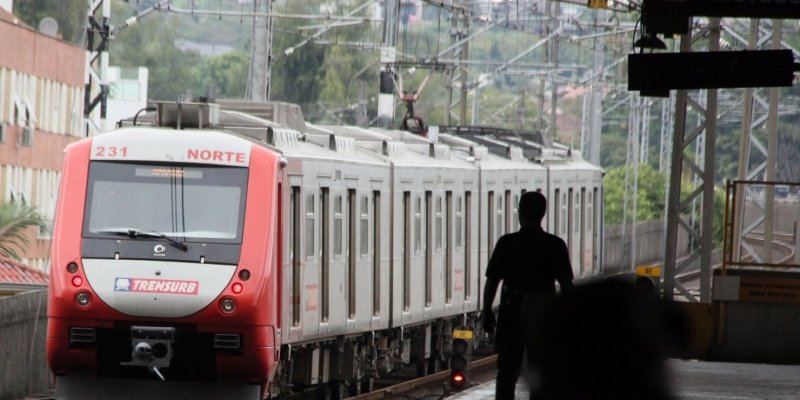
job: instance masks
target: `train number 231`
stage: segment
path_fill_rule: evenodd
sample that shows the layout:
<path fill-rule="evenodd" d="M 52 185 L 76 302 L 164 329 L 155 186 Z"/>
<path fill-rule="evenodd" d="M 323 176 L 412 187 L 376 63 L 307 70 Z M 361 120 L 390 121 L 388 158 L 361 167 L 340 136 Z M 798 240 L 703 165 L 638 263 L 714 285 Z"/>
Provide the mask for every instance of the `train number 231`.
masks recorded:
<path fill-rule="evenodd" d="M 127 147 L 107 146 L 109 147 L 103 146 L 99 146 L 95 148 L 95 157 L 127 157 Z"/>

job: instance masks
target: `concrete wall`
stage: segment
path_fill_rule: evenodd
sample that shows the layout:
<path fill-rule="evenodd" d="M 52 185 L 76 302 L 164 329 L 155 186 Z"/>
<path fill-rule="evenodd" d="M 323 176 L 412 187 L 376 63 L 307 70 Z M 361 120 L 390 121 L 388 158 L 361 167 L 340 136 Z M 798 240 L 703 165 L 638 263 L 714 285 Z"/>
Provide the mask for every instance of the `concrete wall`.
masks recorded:
<path fill-rule="evenodd" d="M 641 265 L 659 262 L 664 260 L 665 249 L 664 220 L 652 220 L 638 223 L 636 229 L 636 265 Z M 617 225 L 607 226 L 604 232 L 605 238 L 605 261 L 604 265 L 607 271 L 613 271 L 628 268 L 630 265 L 629 242 L 631 235 L 630 231 L 631 227 L 627 227 L 626 238 L 622 236 L 622 225 Z M 682 229 L 678 230 L 678 246 L 677 259 L 687 255 L 688 245 L 688 234 Z"/>
<path fill-rule="evenodd" d="M 52 387 L 53 383 L 51 374 L 47 366 L 45 344 L 47 317 L 47 290 L 43 290 L 16 295 L 0 299 L 0 400 L 6 400 L 23 398 L 27 394 L 40 393 Z"/>
<path fill-rule="evenodd" d="M 800 305 L 798 285 L 800 281 L 800 273 L 769 270 L 745 270 L 729 269 L 725 280 L 715 275 L 715 286 L 713 308 L 714 331 L 709 352 L 710 359 L 722 361 L 800 364 L 800 337 L 797 333 L 800 326 Z M 757 296 L 753 294 L 753 290 L 744 285 L 745 279 L 750 285 L 759 284 L 764 286 L 763 293 Z"/>

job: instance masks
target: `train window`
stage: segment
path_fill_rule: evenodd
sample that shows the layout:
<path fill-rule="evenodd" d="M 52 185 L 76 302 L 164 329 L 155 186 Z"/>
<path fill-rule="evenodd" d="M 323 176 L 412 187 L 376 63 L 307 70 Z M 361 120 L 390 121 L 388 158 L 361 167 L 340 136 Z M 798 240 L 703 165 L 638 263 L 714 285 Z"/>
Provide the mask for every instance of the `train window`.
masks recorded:
<path fill-rule="evenodd" d="M 369 199 L 365 196 L 361 198 L 360 215 L 360 255 L 364 256 L 368 255 L 369 251 Z"/>
<path fill-rule="evenodd" d="M 471 256 L 472 234 L 471 235 L 472 227 L 472 203 L 471 192 L 467 191 L 465 194 L 465 206 L 466 218 L 464 230 L 465 240 L 464 253 L 465 257 L 464 268 L 464 291 L 465 300 L 469 300 L 471 296 Z"/>
<path fill-rule="evenodd" d="M 505 233 L 510 233 L 512 228 L 512 223 L 511 219 L 513 215 L 511 211 L 513 206 L 511 203 L 512 198 L 511 197 L 511 193 L 508 189 L 505 193 L 505 206 L 504 211 L 505 219 L 504 217 L 505 225 Z"/>
<path fill-rule="evenodd" d="M 421 206 L 421 198 L 417 197 L 416 200 L 414 215 L 414 251 L 417 255 L 421 250 L 421 231 L 422 227 Z"/>
<path fill-rule="evenodd" d="M 300 187 L 294 186 L 291 188 L 289 205 L 290 208 L 289 213 L 291 220 L 288 225 L 290 230 L 288 237 L 290 241 L 289 246 L 291 264 L 292 296 L 298 296 L 300 292 L 300 269 L 301 264 L 299 259 L 300 253 L 299 249 L 300 241 L 300 222 L 301 224 L 300 206 L 301 196 L 300 191 Z M 300 301 L 292 301 L 292 326 L 299 326 L 300 322 Z"/>
<path fill-rule="evenodd" d="M 560 207 L 561 202 L 560 193 L 560 189 L 555 189 L 554 194 L 553 211 L 554 225 L 553 229 L 554 229 L 553 235 L 560 236 L 560 218 L 561 220 Z"/>
<path fill-rule="evenodd" d="M 487 221 L 488 219 L 487 230 L 488 235 L 487 240 L 487 249 L 490 257 L 491 256 L 496 239 L 494 231 L 494 223 L 495 219 L 493 217 L 495 207 L 494 202 L 494 192 L 489 190 L 488 194 Z"/>
<path fill-rule="evenodd" d="M 575 193 L 573 217 L 574 227 L 573 229 L 575 234 L 579 234 L 581 230 L 581 218 L 582 202 L 581 193 L 576 191 Z"/>
<path fill-rule="evenodd" d="M 573 188 L 568 188 L 568 194 L 565 201 L 564 208 L 564 212 L 566 213 L 564 231 L 566 235 L 567 246 L 571 249 L 575 248 L 574 247 L 573 242 L 573 230 L 572 228 L 574 224 L 573 205 Z"/>
<path fill-rule="evenodd" d="M 463 219 L 462 208 L 462 200 L 459 195 L 456 200 L 455 207 L 455 224 L 454 229 L 455 247 L 460 250 L 462 246 L 462 223 Z"/>
<path fill-rule="evenodd" d="M 404 311 L 410 311 L 410 279 L 411 251 L 411 193 L 407 191 L 403 193 L 403 268 L 404 272 L 403 277 L 403 301 Z"/>
<path fill-rule="evenodd" d="M 520 196 L 515 194 L 514 198 L 513 205 L 513 214 L 512 218 L 513 222 L 513 229 L 515 232 L 520 230 L 519 219 L 518 208 Z M 524 195 L 524 188 L 522 192 Z"/>
<path fill-rule="evenodd" d="M 452 302 L 452 276 L 453 272 L 452 257 L 452 234 L 451 236 L 452 228 L 452 192 L 447 190 L 446 194 L 445 207 L 446 207 L 445 214 L 445 227 L 446 225 L 445 233 L 446 237 L 445 242 L 446 257 L 445 268 L 445 281 L 446 303 L 449 304 Z"/>
<path fill-rule="evenodd" d="M 496 225 L 495 223 L 496 231 L 496 240 L 498 240 L 503 234 L 504 225 L 503 220 L 504 222 L 503 213 L 503 208 L 504 204 L 502 195 L 497 198 L 497 208 L 495 213 L 496 215 Z"/>
<path fill-rule="evenodd" d="M 380 234 L 381 228 L 381 214 L 380 191 L 373 191 L 373 212 L 372 216 L 373 228 L 373 315 L 377 317 L 380 313 L 381 303 L 380 305 L 381 260 L 381 256 L 380 252 L 381 248 L 381 238 Z"/>
<path fill-rule="evenodd" d="M 569 219 L 568 213 L 569 207 L 568 200 L 572 196 L 568 197 L 566 193 L 562 193 L 561 206 L 561 225 L 560 230 L 562 233 L 562 238 L 568 241 L 569 231 L 570 233 L 569 226 Z"/>
<path fill-rule="evenodd" d="M 171 166 L 151 164 L 91 161 L 82 235 L 93 238 L 109 238 L 109 230 L 114 234 L 132 229 L 157 232 L 189 242 L 241 244 L 242 237 L 248 169 L 217 166 Z M 18 196 L 16 201 L 28 201 L 27 196 Z"/>
<path fill-rule="evenodd" d="M 346 210 L 347 214 L 347 226 L 348 230 L 347 241 L 348 250 L 346 254 L 348 261 L 348 270 L 347 274 L 348 288 L 347 298 L 348 302 L 348 313 L 349 319 L 354 319 L 356 315 L 356 261 L 357 255 L 355 247 L 356 245 L 356 220 L 357 216 L 356 211 L 357 202 L 355 189 L 348 189 Z"/>
<path fill-rule="evenodd" d="M 344 234 L 343 227 L 343 196 L 337 195 L 334 202 L 334 228 L 333 232 L 334 242 L 334 256 L 341 256 L 343 251 L 343 238 Z"/>
<path fill-rule="evenodd" d="M 439 196 L 436 201 L 436 234 L 435 232 L 436 248 L 438 250 L 442 250 L 443 232 L 443 224 L 442 205 L 443 199 Z"/>
<path fill-rule="evenodd" d="M 314 194 L 308 194 L 306 197 L 306 212 L 305 235 L 305 243 L 306 251 L 305 253 L 306 257 L 313 257 L 315 253 L 315 204 L 315 198 Z"/>
<path fill-rule="evenodd" d="M 598 260 L 597 256 L 601 249 L 599 239 L 599 235 L 602 228 L 601 212 L 602 200 L 602 196 L 599 192 L 599 188 L 593 188 L 592 199 L 593 204 L 592 213 L 590 217 L 592 226 L 589 228 L 592 232 L 592 243 L 593 252 L 592 267 L 594 268 Z"/>
<path fill-rule="evenodd" d="M 587 231 L 591 232 L 593 228 L 593 205 L 593 193 L 588 193 L 587 207 L 587 211 L 588 217 L 586 221 L 587 228 Z"/>
<path fill-rule="evenodd" d="M 586 226 L 586 189 L 581 187 L 580 200 L 580 214 L 579 228 L 580 230 L 579 235 L 580 251 L 579 255 L 580 259 L 580 267 L 582 274 L 584 269 L 586 242 L 586 231 L 582 228 Z"/>
<path fill-rule="evenodd" d="M 433 236 L 431 230 L 432 230 L 433 208 L 433 197 L 431 191 L 425 191 L 425 223 L 426 227 L 425 272 L 425 291 L 426 307 L 430 307 L 432 303 L 432 270 Z"/>
<path fill-rule="evenodd" d="M 321 242 L 320 272 L 321 314 L 320 318 L 322 322 L 327 322 L 329 318 L 329 299 L 330 295 L 329 291 L 330 275 L 330 197 L 329 188 L 321 188 L 320 203 L 320 224 Z"/>

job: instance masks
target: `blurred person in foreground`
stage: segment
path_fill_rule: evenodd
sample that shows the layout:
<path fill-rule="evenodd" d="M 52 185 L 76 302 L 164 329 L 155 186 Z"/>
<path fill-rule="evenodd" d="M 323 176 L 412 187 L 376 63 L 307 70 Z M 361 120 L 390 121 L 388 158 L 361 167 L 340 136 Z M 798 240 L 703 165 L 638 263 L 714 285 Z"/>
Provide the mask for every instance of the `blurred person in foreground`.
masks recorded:
<path fill-rule="evenodd" d="M 515 398 L 515 386 L 522 370 L 523 355 L 527 354 L 528 360 L 532 359 L 532 346 L 537 345 L 528 341 L 527 320 L 535 318 L 556 295 L 555 281 L 559 283 L 562 293 L 567 292 L 572 288 L 573 275 L 566 244 L 562 239 L 543 230 L 540 224 L 547 208 L 546 198 L 540 192 L 526 192 L 521 196 L 518 207 L 520 230 L 503 236 L 499 239 L 490 258 L 486 273 L 487 278 L 484 291 L 482 316 L 484 332 L 495 335 L 495 347 L 498 357 L 497 365 L 496 400 L 510 400 Z M 499 284 L 502 280 L 503 284 L 500 298 L 499 315 L 495 322 L 492 306 Z"/>
<path fill-rule="evenodd" d="M 529 340 L 533 345 L 532 365 L 528 372 L 532 399 L 563 400 L 667 400 L 673 398 L 668 386 L 668 369 L 664 361 L 672 351 L 677 351 L 688 342 L 690 330 L 687 317 L 672 303 L 661 301 L 655 290 L 645 290 L 625 281 L 608 279 L 578 286 L 569 293 L 556 299 L 542 314 L 529 319 Z"/>

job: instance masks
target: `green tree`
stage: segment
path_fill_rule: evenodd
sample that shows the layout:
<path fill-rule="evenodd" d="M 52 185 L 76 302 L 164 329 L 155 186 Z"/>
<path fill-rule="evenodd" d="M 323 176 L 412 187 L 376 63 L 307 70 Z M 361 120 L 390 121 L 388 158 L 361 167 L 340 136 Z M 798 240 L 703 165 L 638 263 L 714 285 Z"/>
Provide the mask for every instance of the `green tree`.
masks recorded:
<path fill-rule="evenodd" d="M 205 59 L 203 62 L 194 69 L 195 78 L 203 92 L 213 98 L 228 99 L 240 99 L 245 97 L 246 85 L 248 77 L 249 63 L 249 55 L 242 51 L 233 51 L 222 55 Z"/>
<path fill-rule="evenodd" d="M 174 41 L 178 37 L 177 32 L 178 21 L 185 16 L 154 13 L 144 18 L 135 26 L 121 31 L 110 44 L 109 53 L 111 65 L 126 67 L 146 66 L 149 70 L 148 98 L 159 100 L 172 100 L 189 92 L 196 94 L 205 94 L 191 70 L 202 61 L 202 57 L 194 52 L 184 52 L 175 46 Z M 127 16 L 133 14 L 129 7 L 113 2 L 112 18 L 119 19 L 118 24 Z"/>
<path fill-rule="evenodd" d="M 30 240 L 26 234 L 27 228 L 34 226 L 41 226 L 45 223 L 42 218 L 35 208 L 20 203 L 12 202 L 0 203 L 0 255 L 20 260 L 17 250 L 25 250 L 30 244 Z"/>
<path fill-rule="evenodd" d="M 639 169 L 639 175 L 637 197 L 637 221 L 646 221 L 663 217 L 665 194 L 664 190 L 666 181 L 665 176 L 646 164 L 640 164 Z M 604 178 L 604 196 L 605 220 L 608 225 L 612 225 L 622 223 L 624 207 L 625 185 L 625 175 L 627 170 L 630 179 L 634 179 L 633 167 L 626 166 L 624 167 L 616 167 L 608 169 Z"/>
<path fill-rule="evenodd" d="M 13 9 L 15 15 L 27 24 L 37 28 L 39 23 L 44 17 L 51 17 L 57 21 L 59 26 L 59 31 L 64 39 L 70 43 L 82 45 L 84 32 L 86 27 L 88 8 L 88 3 L 84 1 L 73 0 L 69 1 L 59 0 L 16 0 Z"/>

